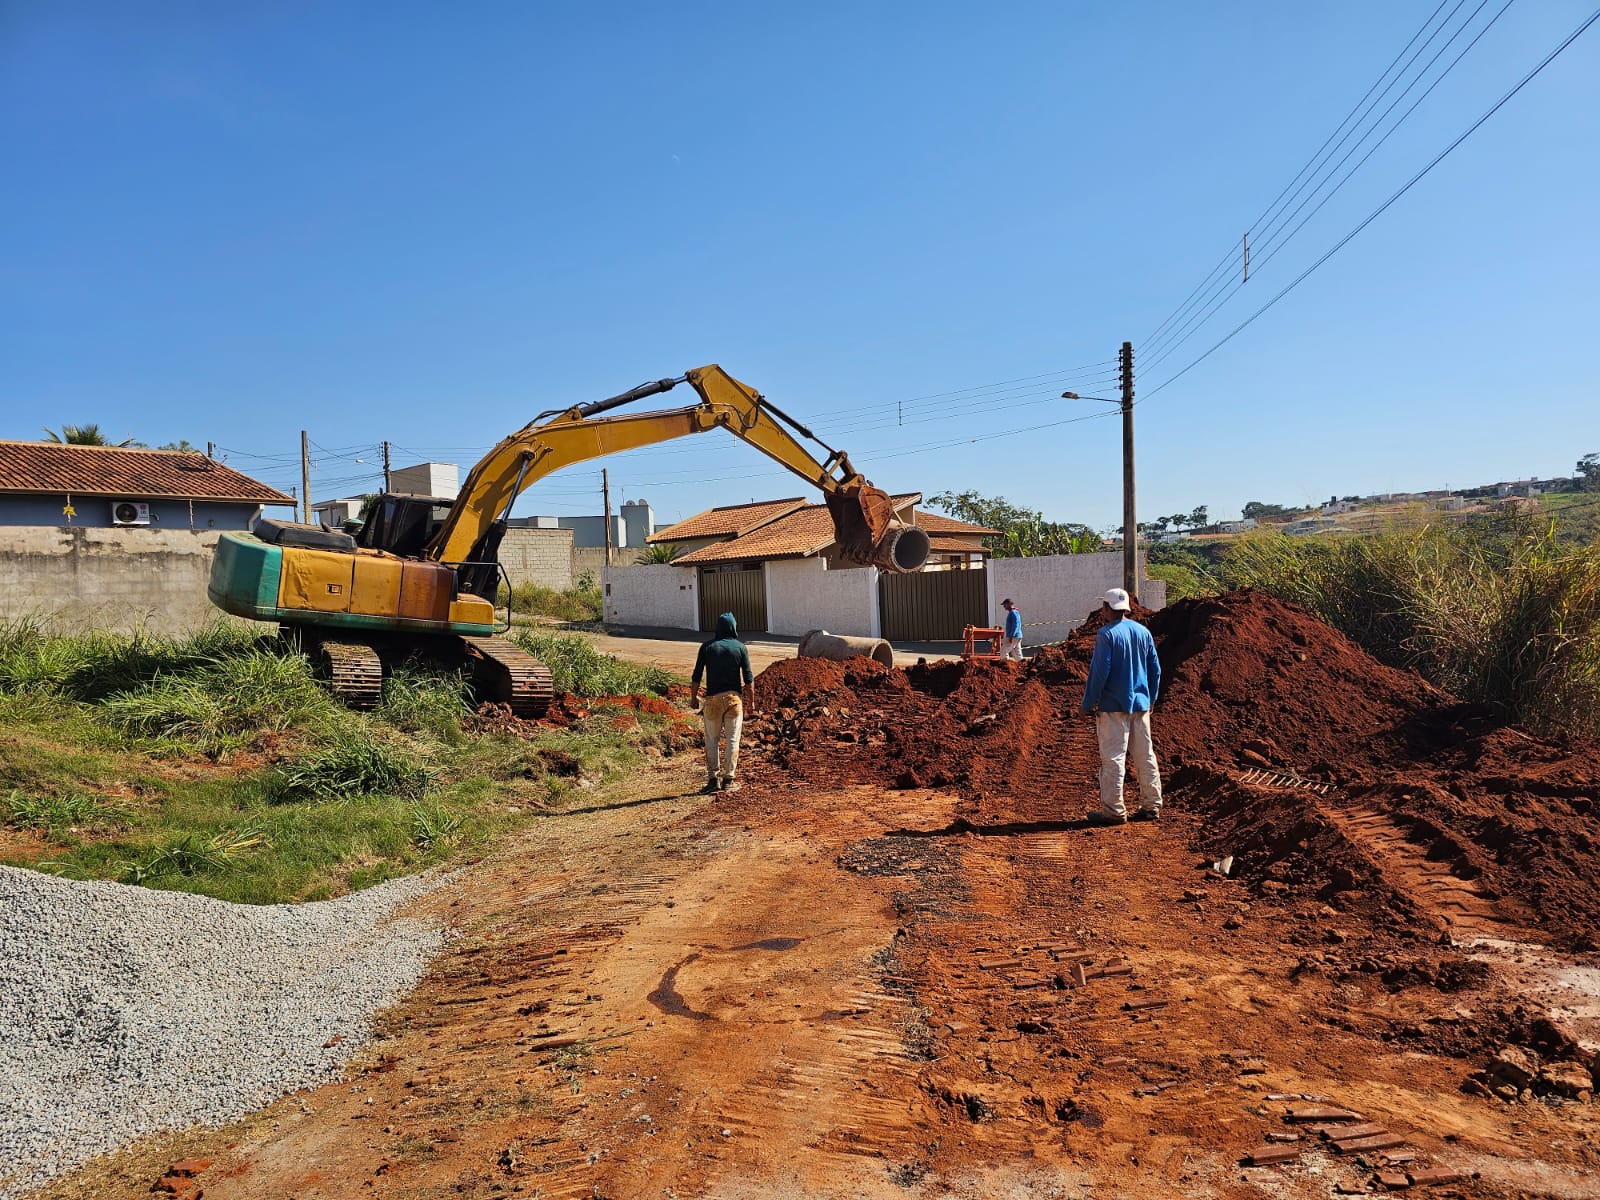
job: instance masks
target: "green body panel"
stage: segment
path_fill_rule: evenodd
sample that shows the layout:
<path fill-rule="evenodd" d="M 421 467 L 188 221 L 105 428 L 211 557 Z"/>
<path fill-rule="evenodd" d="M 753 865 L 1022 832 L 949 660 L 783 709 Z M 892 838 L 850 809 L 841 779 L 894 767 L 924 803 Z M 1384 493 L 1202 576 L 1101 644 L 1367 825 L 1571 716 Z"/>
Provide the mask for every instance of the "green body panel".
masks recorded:
<path fill-rule="evenodd" d="M 208 597 L 214 605 L 233 615 L 249 619 L 279 623 L 371 632 L 405 632 L 446 634 L 464 636 L 489 636 L 497 632 L 493 624 L 414 620 L 391 617 L 283 609 L 278 606 L 282 560 L 281 549 L 244 532 L 225 532 L 219 539 L 208 582 Z"/>

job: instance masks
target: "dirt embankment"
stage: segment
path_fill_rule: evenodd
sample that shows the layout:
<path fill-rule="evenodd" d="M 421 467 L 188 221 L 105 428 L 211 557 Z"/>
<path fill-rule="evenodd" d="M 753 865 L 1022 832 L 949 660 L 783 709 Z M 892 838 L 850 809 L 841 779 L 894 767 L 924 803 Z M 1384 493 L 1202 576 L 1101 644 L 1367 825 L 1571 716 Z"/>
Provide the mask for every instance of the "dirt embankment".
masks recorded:
<path fill-rule="evenodd" d="M 1503 922 L 1534 929 L 1564 949 L 1594 949 L 1600 920 L 1600 878 L 1592 869 L 1600 794 L 1600 746 L 1533 737 L 1405 672 L 1386 667 L 1309 613 L 1261 593 L 1245 592 L 1176 605 L 1146 618 L 1161 653 L 1164 680 L 1153 723 L 1172 806 L 1202 816 L 1199 850 L 1236 858 L 1236 873 L 1260 889 L 1292 887 L 1362 912 L 1377 925 L 1436 924 L 1444 933 L 1493 933 Z M 750 733 L 790 779 L 956 788 L 972 803 L 974 820 L 1002 819 L 1020 795 L 1080 794 L 1093 762 L 1078 762 L 1069 752 L 1094 638 L 1103 618 L 1098 613 L 1066 642 L 1042 650 L 1026 663 L 948 662 L 891 671 L 865 659 L 841 663 L 799 658 L 776 663 L 757 679 L 761 706 Z"/>

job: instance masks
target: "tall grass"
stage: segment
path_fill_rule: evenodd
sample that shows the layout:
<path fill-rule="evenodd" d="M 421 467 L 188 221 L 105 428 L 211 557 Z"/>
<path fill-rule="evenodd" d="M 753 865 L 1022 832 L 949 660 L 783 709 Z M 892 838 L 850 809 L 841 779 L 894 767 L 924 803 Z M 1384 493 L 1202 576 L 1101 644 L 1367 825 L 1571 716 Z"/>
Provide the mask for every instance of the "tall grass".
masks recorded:
<path fill-rule="evenodd" d="M 1463 698 L 1493 705 L 1512 720 L 1539 730 L 1600 734 L 1600 544 L 1566 545 L 1533 517 L 1509 514 L 1489 518 L 1395 529 L 1365 537 L 1292 539 L 1273 532 L 1242 538 L 1225 556 L 1223 570 L 1229 586 L 1259 588 L 1304 606 L 1392 665 L 1415 668 L 1429 680 Z"/>
<path fill-rule="evenodd" d="M 529 615 L 542 616 L 571 623 L 598 624 L 602 621 L 602 593 L 595 587 L 560 590 L 524 582 L 511 588 L 508 594 L 502 585 L 499 603 L 508 603 L 513 612 Z"/>
<path fill-rule="evenodd" d="M 542 661 L 551 669 L 556 689 L 583 696 L 642 694 L 664 694 L 676 677 L 664 668 L 621 660 L 598 651 L 582 636 L 543 633 L 520 628 L 510 635 L 511 639 Z"/>

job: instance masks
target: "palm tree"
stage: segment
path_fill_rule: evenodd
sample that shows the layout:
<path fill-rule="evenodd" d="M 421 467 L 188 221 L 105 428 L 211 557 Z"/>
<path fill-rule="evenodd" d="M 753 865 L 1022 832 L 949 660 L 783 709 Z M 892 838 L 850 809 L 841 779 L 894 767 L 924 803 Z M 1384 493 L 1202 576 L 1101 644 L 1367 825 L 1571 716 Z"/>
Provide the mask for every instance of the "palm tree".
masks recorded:
<path fill-rule="evenodd" d="M 680 544 L 672 543 L 659 543 L 642 548 L 634 559 L 636 565 L 668 564 L 673 562 L 681 556 L 682 548 Z"/>
<path fill-rule="evenodd" d="M 110 443 L 96 423 L 81 425 L 64 424 L 59 433 L 48 428 L 44 429 L 48 441 L 59 444 L 127 447 L 134 444 L 131 438 L 118 443 Z"/>

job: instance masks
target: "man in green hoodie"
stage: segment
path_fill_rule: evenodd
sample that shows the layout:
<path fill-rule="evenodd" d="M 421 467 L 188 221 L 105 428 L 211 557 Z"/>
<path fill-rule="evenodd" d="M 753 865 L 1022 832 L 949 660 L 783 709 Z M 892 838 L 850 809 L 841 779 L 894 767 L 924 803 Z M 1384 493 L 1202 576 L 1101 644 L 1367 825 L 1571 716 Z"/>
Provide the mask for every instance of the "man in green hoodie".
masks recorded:
<path fill-rule="evenodd" d="M 708 777 L 704 792 L 735 791 L 740 787 L 736 774 L 744 705 L 754 709 L 753 673 L 747 646 L 738 638 L 735 616 L 729 611 L 718 616 L 713 639 L 701 645 L 692 676 L 691 706 L 701 706 Z M 706 684 L 704 705 L 700 704 L 702 675 Z M 719 753 L 724 736 L 727 742 L 725 755 Z"/>

